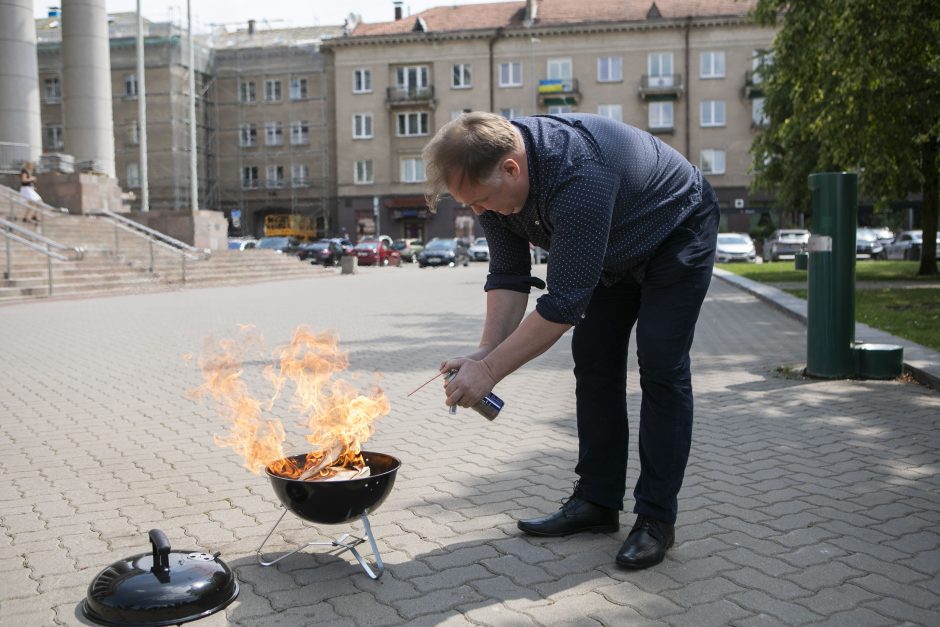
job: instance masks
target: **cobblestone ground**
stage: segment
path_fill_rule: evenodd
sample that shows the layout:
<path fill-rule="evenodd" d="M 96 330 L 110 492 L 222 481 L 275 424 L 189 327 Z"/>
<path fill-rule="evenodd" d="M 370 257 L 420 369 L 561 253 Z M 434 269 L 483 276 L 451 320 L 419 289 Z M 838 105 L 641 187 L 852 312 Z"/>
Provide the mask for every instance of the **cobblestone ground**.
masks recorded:
<path fill-rule="evenodd" d="M 475 346 L 483 313 L 483 265 L 452 269 L 362 269 L 354 276 L 0 307 L 0 625 L 81 625 L 80 603 L 95 573 L 117 559 L 148 551 L 147 530 L 160 527 L 175 547 L 220 552 L 242 583 L 239 600 L 199 625 L 586 624 L 751 625 L 792 624 L 875 625 L 940 623 L 940 394 L 907 382 L 815 381 L 786 376 L 804 357 L 805 328 L 723 282 L 715 281 L 702 313 L 693 354 L 697 410 L 692 455 L 680 501 L 677 543 L 663 564 L 642 572 L 619 571 L 612 560 L 634 519 L 628 498 L 619 533 L 540 540 L 519 535 L 516 519 L 554 510 L 572 488 L 576 446 L 569 337 L 496 387 L 507 406 L 492 424 L 468 409 L 449 416 L 436 382 L 409 398 L 406 393 L 435 373 L 439 361 Z M 369 579 L 347 553 L 336 556 L 309 549 L 266 569 L 256 564 L 255 551 L 281 512 L 267 479 L 248 473 L 233 453 L 212 443 L 224 426 L 212 404 L 189 401 L 185 392 L 201 383 L 197 368 L 183 356 L 198 353 L 206 337 L 234 337 L 239 323 L 254 323 L 270 345 L 285 343 L 298 325 L 337 330 L 355 373 L 366 383 L 378 369 L 392 406 L 366 448 L 396 455 L 404 462 L 388 500 L 370 517 L 387 569 L 379 581 Z M 266 546 L 275 554 L 303 542 L 362 532 L 359 524 L 314 527 L 289 514 Z M 638 416 L 639 390 L 634 368 L 630 380 L 630 415 Z M 291 451 L 304 452 L 302 433 L 287 419 Z M 246 379 L 259 383 L 263 359 L 245 363 Z M 634 438 L 628 482 L 632 486 L 637 470 Z"/>

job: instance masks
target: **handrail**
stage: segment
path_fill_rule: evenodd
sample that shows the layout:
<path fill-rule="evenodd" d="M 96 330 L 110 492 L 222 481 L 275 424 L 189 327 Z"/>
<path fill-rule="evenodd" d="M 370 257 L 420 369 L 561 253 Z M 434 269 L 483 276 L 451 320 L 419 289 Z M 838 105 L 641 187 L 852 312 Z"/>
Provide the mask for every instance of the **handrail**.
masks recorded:
<path fill-rule="evenodd" d="M 115 227 L 115 255 L 120 255 L 120 248 L 118 234 L 119 229 L 147 240 L 149 244 L 149 250 L 150 264 L 147 272 L 154 273 L 154 244 L 171 252 L 180 255 L 181 263 L 181 282 L 186 283 L 186 261 L 206 259 L 211 255 L 211 251 L 204 249 L 200 249 L 175 239 L 160 232 L 109 210 L 103 209 L 90 214 L 109 219 Z"/>
<path fill-rule="evenodd" d="M 54 289 L 52 266 L 52 258 L 60 261 L 79 260 L 84 257 L 84 250 L 80 248 L 70 247 L 45 237 L 28 229 L 19 226 L 7 220 L 0 218 L 0 233 L 5 237 L 6 261 L 6 270 L 3 275 L 4 280 L 10 280 L 12 276 L 12 258 L 11 243 L 15 242 L 47 256 L 47 273 L 48 295 L 52 296 Z M 67 251 L 73 255 L 63 254 L 53 251 L 53 249 Z"/>
<path fill-rule="evenodd" d="M 68 210 L 63 208 L 61 209 L 54 207 L 45 202 L 28 201 L 21 196 L 19 192 L 6 186 L 0 185 L 0 192 L 4 193 L 11 202 L 15 202 L 21 206 L 44 215 L 55 215 L 68 214 Z"/>

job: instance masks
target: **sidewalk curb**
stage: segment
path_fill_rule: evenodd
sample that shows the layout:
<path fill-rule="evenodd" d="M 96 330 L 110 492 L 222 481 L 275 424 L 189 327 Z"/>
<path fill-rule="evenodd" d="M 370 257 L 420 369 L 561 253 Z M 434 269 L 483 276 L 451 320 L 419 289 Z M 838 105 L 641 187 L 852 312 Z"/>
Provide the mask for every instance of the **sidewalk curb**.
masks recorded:
<path fill-rule="evenodd" d="M 936 390 L 940 390 L 940 353 L 916 343 L 895 336 L 857 321 L 855 329 L 856 341 L 901 345 L 904 350 L 904 371 L 921 384 Z M 787 315 L 805 324 L 807 323 L 807 302 L 776 288 L 740 276 L 728 271 L 716 267 L 713 271 L 714 276 L 757 297 L 764 302 Z"/>

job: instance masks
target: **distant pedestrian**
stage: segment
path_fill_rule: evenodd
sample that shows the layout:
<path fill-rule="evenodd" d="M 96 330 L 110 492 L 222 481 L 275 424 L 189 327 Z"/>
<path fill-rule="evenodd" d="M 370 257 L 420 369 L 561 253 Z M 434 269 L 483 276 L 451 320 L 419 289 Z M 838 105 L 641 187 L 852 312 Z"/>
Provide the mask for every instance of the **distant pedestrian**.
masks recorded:
<path fill-rule="evenodd" d="M 41 203 L 42 199 L 35 189 L 36 178 L 33 173 L 34 165 L 32 162 L 26 161 L 20 172 L 19 178 L 20 184 L 20 194 L 26 202 L 26 210 L 23 217 L 23 222 L 38 222 L 38 215 L 32 203 Z"/>
<path fill-rule="evenodd" d="M 634 492 L 636 522 L 616 556 L 617 565 L 634 570 L 660 563 L 673 543 L 678 499 L 691 445 L 693 404 L 689 353 L 695 325 L 711 278 L 720 212 L 714 191 L 698 169 L 675 150 L 647 132 L 597 115 L 578 114 L 525 117 L 509 120 L 490 113 L 468 113 L 445 125 L 424 150 L 431 207 L 445 191 L 480 217 L 490 250 L 486 316 L 478 350 L 442 362 L 441 371 L 459 370 L 445 387 L 447 405 L 473 406 L 502 379 L 549 348 L 571 327 L 579 449 L 575 490 L 556 514 L 517 522 L 523 532 L 538 536 L 563 536 L 584 531 L 617 532 L 625 491 L 628 439 L 626 388 L 628 342 L 635 323 L 642 395 L 639 431 L 640 474 Z M 547 293 L 538 299 L 535 311 L 525 316 L 530 286 L 546 286 L 531 274 L 530 243 L 548 251 Z"/>

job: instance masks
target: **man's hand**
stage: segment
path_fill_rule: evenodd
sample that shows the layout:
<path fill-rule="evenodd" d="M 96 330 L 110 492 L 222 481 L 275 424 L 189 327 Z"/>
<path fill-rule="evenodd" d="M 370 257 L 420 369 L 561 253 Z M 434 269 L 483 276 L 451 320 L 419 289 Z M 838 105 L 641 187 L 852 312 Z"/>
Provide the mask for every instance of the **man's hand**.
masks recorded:
<path fill-rule="evenodd" d="M 442 365 L 442 371 L 458 370 L 457 375 L 445 384 L 446 402 L 447 406 L 456 405 L 470 407 L 474 405 L 494 388 L 496 381 L 485 362 L 467 358 L 457 358 L 459 359 L 445 361 Z"/>

